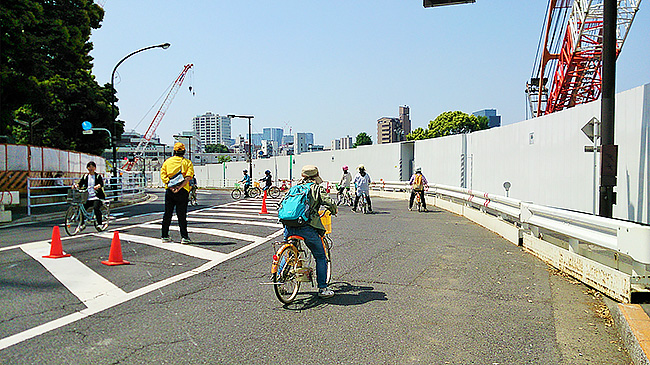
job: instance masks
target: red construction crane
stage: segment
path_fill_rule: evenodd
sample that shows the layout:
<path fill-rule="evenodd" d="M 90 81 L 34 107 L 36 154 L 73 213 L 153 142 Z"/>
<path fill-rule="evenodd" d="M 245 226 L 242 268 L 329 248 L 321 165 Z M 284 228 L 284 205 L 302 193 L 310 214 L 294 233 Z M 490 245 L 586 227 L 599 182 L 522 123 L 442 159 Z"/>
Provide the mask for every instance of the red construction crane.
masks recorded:
<path fill-rule="evenodd" d="M 193 66 L 193 64 L 187 64 L 176 79 L 165 98 L 161 106 L 157 112 L 144 135 L 135 150 L 134 154 L 135 158 L 132 160 L 127 162 L 122 168 L 123 170 L 130 171 L 138 160 L 144 155 L 145 150 L 169 107 L 184 80 L 187 73 Z"/>
<path fill-rule="evenodd" d="M 544 30 L 530 82 L 526 83 L 526 92 L 532 116 L 538 116 L 551 113 L 598 99 L 601 93 L 602 47 L 603 23 L 603 0 L 549 0 Z M 617 56 L 621 50 L 641 0 L 619 0 L 617 15 Z"/>

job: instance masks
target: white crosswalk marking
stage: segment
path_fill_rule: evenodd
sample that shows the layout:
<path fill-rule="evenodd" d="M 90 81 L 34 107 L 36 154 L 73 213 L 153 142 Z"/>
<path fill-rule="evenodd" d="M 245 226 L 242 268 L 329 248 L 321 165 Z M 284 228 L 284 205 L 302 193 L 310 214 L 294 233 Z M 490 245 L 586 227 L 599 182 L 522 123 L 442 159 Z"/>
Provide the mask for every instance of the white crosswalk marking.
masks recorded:
<path fill-rule="evenodd" d="M 67 257 L 56 259 L 43 258 L 43 256 L 49 254 L 50 246 L 49 242 L 35 242 L 37 243 L 25 244 L 20 247 L 23 251 L 41 264 L 74 295 L 89 308 L 100 306 L 100 307 L 118 300 L 126 294 L 123 290 L 101 276 L 74 257 Z"/>
<path fill-rule="evenodd" d="M 221 216 L 239 218 L 251 218 L 271 220 L 276 221 L 278 220 L 277 216 L 261 215 L 244 214 L 234 213 L 226 213 L 228 212 L 223 213 L 215 211 L 205 211 L 198 213 L 193 214 L 195 215 L 210 216 Z"/>

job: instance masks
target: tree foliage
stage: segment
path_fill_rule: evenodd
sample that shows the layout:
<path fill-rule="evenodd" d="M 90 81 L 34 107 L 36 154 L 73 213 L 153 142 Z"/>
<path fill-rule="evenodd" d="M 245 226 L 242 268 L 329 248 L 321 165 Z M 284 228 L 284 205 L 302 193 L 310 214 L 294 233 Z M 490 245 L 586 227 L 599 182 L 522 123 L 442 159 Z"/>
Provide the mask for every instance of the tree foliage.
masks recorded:
<path fill-rule="evenodd" d="M 27 122 L 42 118 L 41 122 L 33 127 L 33 144 L 98 154 L 110 145 L 110 141 L 98 134 L 82 135 L 81 122 L 88 120 L 95 126 L 112 130 L 111 102 L 116 96 L 110 85 L 100 86 L 92 74 L 92 58 L 89 54 L 92 49 L 90 38 L 91 30 L 99 28 L 104 15 L 103 9 L 89 0 L 46 1 L 24 0 L 8 0 L 0 3 L 0 18 L 2 51 L 0 55 L 0 102 L 2 106 L 0 113 L 0 135 L 11 135 L 20 143 L 29 143 L 29 128 L 14 122 L 15 118 Z M 118 136 L 123 132 L 123 123 L 118 123 Z"/>
<path fill-rule="evenodd" d="M 229 156 L 218 156 L 218 158 L 217 163 L 221 164 L 222 163 L 229 162 L 233 159 Z"/>
<path fill-rule="evenodd" d="M 227 146 L 226 146 L 222 144 L 210 144 L 206 145 L 205 150 L 208 153 L 228 153 L 230 152 Z"/>
<path fill-rule="evenodd" d="M 352 148 L 356 148 L 357 146 L 366 145 L 372 145 L 372 140 L 370 136 L 365 132 L 361 132 L 356 136 L 356 140 Z"/>
<path fill-rule="evenodd" d="M 407 140 L 417 140 L 433 138 L 456 134 L 468 133 L 488 128 L 488 117 L 478 117 L 474 115 L 470 115 L 460 111 L 449 111 L 441 114 L 434 120 L 430 121 L 428 125 L 428 129 L 418 128 L 407 136 Z"/>

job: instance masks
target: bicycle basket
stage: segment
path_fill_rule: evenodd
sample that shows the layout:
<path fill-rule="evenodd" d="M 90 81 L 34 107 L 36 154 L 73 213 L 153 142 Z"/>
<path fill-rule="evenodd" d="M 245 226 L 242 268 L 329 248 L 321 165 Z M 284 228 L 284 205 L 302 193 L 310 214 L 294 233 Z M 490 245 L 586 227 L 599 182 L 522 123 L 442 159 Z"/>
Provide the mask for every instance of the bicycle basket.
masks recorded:
<path fill-rule="evenodd" d="M 72 190 L 68 190 L 67 199 L 68 202 L 73 203 L 85 203 L 88 199 L 88 194 L 87 190 L 81 191 L 74 189 L 70 189 Z"/>
<path fill-rule="evenodd" d="M 323 225 L 326 230 L 325 234 L 331 234 L 332 232 L 332 224 L 331 213 L 327 210 L 322 210 L 318 212 L 321 216 L 320 218 Z"/>

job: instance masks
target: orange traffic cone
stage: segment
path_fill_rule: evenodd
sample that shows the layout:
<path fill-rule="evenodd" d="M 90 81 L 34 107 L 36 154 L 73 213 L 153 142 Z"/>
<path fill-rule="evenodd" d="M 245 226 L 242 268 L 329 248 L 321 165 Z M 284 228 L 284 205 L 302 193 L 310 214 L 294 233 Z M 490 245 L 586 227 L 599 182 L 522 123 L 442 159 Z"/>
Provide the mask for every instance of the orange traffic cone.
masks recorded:
<path fill-rule="evenodd" d="M 62 248 L 62 244 L 60 236 L 60 231 L 59 226 L 54 226 L 53 228 L 51 246 L 50 254 L 42 257 L 47 258 L 59 258 L 72 256 L 69 254 L 63 254 Z"/>
<path fill-rule="evenodd" d="M 130 264 L 130 262 L 123 260 L 120 241 L 118 231 L 115 231 L 113 237 L 108 261 L 102 261 L 103 264 L 111 266 L 117 265 Z"/>
<path fill-rule="evenodd" d="M 267 192 L 268 191 L 264 190 L 263 200 L 261 210 L 259 214 L 269 214 L 267 210 L 266 203 Z"/>

